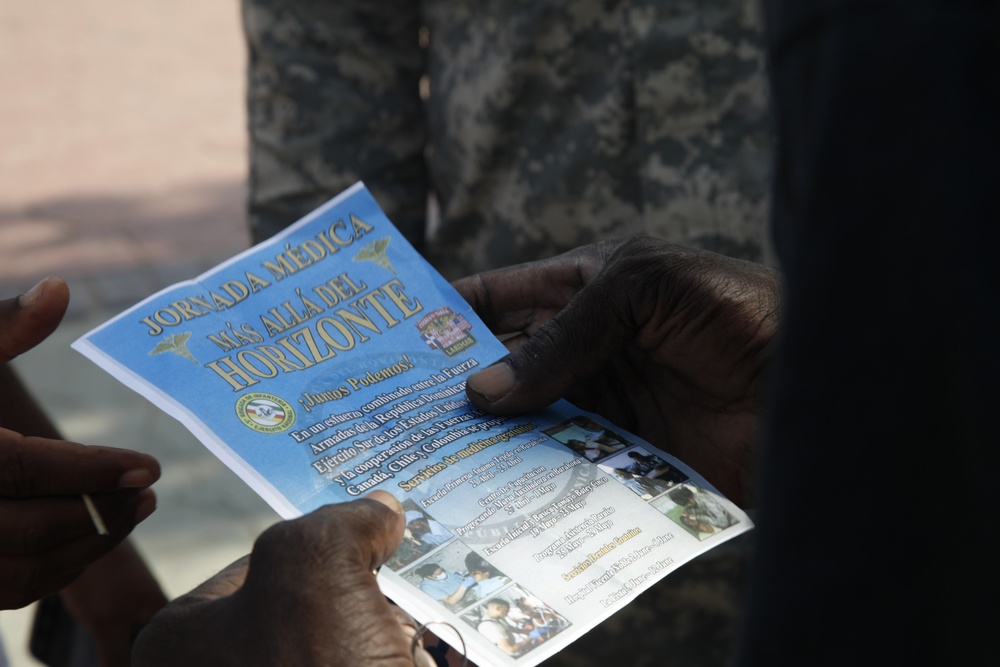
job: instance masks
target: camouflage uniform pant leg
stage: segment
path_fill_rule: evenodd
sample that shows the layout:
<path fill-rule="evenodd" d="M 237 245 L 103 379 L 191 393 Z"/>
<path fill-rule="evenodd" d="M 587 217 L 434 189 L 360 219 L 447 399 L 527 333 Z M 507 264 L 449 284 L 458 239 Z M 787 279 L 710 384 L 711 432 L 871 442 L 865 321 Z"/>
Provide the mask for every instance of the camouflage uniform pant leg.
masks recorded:
<path fill-rule="evenodd" d="M 255 243 L 271 236 L 356 182 L 363 179 L 389 217 L 416 246 L 422 241 L 427 198 L 424 150 L 426 139 L 418 83 L 424 69 L 424 53 L 417 40 L 420 27 L 419 3 L 407 1 L 325 0 L 242 0 L 243 19 L 248 53 L 247 102 L 250 146 L 249 221 Z"/>

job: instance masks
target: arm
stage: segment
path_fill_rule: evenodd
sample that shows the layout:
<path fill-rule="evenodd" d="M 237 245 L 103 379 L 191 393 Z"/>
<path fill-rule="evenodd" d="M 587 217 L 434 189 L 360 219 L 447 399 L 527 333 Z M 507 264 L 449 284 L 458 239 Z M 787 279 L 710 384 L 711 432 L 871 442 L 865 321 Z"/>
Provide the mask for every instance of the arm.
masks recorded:
<path fill-rule="evenodd" d="M 106 555 L 88 566 L 79 577 L 59 592 L 60 597 L 69 612 L 88 630 L 95 640 L 102 667 L 127 667 L 131 664 L 131 653 L 133 642 L 141 630 L 166 603 L 167 599 L 153 573 L 132 542 L 128 538 Z"/>
<path fill-rule="evenodd" d="M 471 586 L 475 585 L 475 580 L 471 577 L 466 577 L 461 585 L 451 594 L 441 599 L 443 602 L 449 605 L 453 605 L 461 601 L 468 590 Z"/>

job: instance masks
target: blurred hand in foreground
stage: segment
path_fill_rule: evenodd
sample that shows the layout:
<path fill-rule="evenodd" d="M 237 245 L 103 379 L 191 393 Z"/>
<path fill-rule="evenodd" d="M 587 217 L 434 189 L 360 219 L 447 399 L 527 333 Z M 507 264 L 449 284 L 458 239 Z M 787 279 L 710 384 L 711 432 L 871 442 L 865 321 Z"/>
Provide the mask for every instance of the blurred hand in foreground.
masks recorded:
<path fill-rule="evenodd" d="M 0 389 L 3 399 L 0 409 L 0 513 L 0 609 L 20 608 L 73 582 L 86 566 L 109 552 L 155 509 L 155 496 L 148 488 L 159 476 L 159 465 L 152 457 L 137 452 L 103 447 L 89 447 L 62 440 L 6 362 L 34 347 L 56 329 L 67 307 L 69 295 L 65 281 L 49 277 L 23 296 L 0 301 Z M 81 495 L 90 495 L 110 534 L 98 535 Z"/>

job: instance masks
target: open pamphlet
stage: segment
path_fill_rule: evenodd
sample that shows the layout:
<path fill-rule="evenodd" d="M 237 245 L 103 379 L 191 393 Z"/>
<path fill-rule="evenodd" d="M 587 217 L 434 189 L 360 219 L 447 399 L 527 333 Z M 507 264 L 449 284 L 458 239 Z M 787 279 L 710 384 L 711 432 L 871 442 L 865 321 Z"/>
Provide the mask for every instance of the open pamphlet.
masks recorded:
<path fill-rule="evenodd" d="M 481 666 L 532 666 L 551 656 L 684 563 L 753 527 L 747 515 L 687 466 L 630 433 L 563 400 L 538 413 L 494 417 L 474 409 L 465 397 L 465 377 L 505 356 L 506 351 L 457 292 L 411 247 L 360 182 L 267 242 L 259 244 L 194 279 L 164 289 L 77 340 L 73 347 L 182 423 L 284 518 L 298 517 L 325 504 L 353 500 L 377 488 L 394 494 L 404 505 L 407 528 L 403 543 L 377 575 L 383 592 L 422 623 L 443 621 L 460 634 L 470 660 Z"/>

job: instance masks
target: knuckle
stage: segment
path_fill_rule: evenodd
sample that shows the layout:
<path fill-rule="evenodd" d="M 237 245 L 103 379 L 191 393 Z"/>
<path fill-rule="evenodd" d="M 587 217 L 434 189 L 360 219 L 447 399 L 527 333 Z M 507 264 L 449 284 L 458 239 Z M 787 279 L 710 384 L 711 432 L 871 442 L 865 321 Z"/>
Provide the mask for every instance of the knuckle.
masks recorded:
<path fill-rule="evenodd" d="M 481 273 L 470 278 L 469 295 L 471 299 L 470 304 L 474 310 L 489 328 L 495 326 L 497 318 L 492 299 L 490 290 Z"/>
<path fill-rule="evenodd" d="M 279 522 L 269 527 L 260 534 L 255 541 L 254 552 L 260 553 L 274 550 L 293 549 L 297 548 L 302 540 L 302 530 L 299 523 L 301 519 Z"/>
<path fill-rule="evenodd" d="M 511 355 L 510 361 L 519 375 L 531 376 L 540 373 L 544 375 L 557 369 L 543 367 L 551 364 L 559 368 L 563 365 L 562 356 L 567 353 L 574 354 L 582 351 L 574 347 L 574 337 L 570 333 L 570 329 L 562 319 L 557 318 L 547 322 L 532 334 L 531 338 Z M 581 334 L 577 331 L 573 334 Z"/>
<path fill-rule="evenodd" d="M 547 348 L 561 349 L 569 335 L 569 330 L 563 320 L 559 319 L 553 319 L 538 329 L 534 336 L 536 344 L 542 347 Z M 531 355 L 534 359 L 539 355 L 532 349 L 527 347 L 526 351 L 534 353 Z"/>

